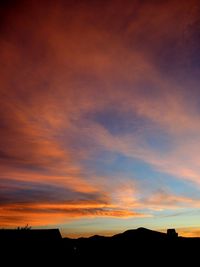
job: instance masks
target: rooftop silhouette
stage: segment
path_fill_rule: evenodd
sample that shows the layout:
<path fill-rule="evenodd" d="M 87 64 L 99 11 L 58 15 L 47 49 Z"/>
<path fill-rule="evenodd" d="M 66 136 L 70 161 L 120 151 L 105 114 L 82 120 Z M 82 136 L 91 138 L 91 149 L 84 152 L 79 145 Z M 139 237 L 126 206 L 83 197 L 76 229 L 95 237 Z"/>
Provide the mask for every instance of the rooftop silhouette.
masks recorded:
<path fill-rule="evenodd" d="M 57 241 L 62 239 L 59 229 L 1 229 L 0 232 L 0 242 L 4 241 L 5 242 L 37 242 L 35 241 L 42 242 L 49 242 Z"/>

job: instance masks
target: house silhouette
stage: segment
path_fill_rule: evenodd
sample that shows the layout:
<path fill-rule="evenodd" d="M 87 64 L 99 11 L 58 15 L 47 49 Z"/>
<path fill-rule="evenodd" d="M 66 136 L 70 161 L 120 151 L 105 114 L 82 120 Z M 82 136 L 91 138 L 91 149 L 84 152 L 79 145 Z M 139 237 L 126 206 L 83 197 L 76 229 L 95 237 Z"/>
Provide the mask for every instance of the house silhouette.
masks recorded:
<path fill-rule="evenodd" d="M 1 229 L 0 232 L 0 243 L 5 242 L 47 242 L 58 241 L 62 239 L 59 229 Z"/>

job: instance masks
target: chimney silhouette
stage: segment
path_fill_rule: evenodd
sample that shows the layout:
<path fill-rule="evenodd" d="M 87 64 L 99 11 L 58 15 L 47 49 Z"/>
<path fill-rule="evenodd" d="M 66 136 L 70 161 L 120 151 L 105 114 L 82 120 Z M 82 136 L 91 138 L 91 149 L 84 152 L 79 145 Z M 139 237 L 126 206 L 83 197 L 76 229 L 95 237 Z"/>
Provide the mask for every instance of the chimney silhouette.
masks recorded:
<path fill-rule="evenodd" d="M 177 238 L 178 236 L 178 234 L 175 229 L 167 229 L 167 236 L 170 238 Z"/>

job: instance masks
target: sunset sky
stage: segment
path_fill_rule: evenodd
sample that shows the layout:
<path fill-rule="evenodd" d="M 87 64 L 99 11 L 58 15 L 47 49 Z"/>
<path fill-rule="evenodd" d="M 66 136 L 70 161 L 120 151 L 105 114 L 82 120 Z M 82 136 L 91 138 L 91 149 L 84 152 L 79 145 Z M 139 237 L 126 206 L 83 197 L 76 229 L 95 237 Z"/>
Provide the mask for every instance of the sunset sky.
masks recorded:
<path fill-rule="evenodd" d="M 157 230 L 176 228 L 179 233 L 188 236 L 200 236 L 200 4 L 199 0 L 65 0 L 34 0 L 20 1 L 5 0 L 0 2 L 0 228 L 11 228 L 28 224 L 34 228 L 59 228 L 64 236 L 87 236 L 95 234 L 112 234 L 141 226 Z"/>

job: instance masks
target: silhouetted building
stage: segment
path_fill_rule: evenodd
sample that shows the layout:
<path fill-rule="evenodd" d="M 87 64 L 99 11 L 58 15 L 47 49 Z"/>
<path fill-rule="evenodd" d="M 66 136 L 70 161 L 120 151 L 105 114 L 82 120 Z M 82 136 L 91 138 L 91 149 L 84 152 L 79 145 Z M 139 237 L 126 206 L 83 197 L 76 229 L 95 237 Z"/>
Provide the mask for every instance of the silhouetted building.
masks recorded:
<path fill-rule="evenodd" d="M 23 242 L 27 241 L 34 242 L 42 242 L 57 241 L 62 239 L 59 229 L 34 229 L 30 230 L 24 229 L 4 229 L 0 230 L 0 243 L 3 242 L 13 242 L 18 241 Z"/>
<path fill-rule="evenodd" d="M 177 238 L 178 236 L 178 234 L 175 229 L 167 229 L 167 236 L 170 238 Z"/>

